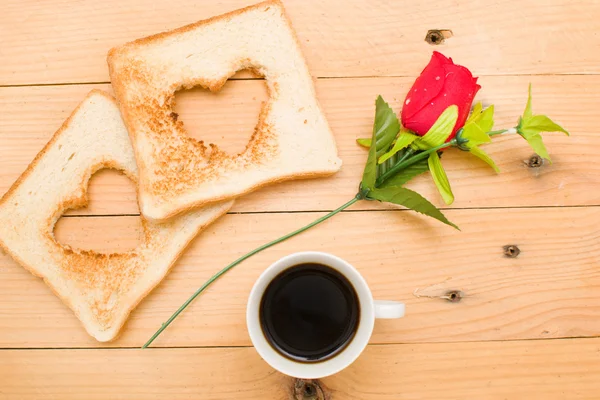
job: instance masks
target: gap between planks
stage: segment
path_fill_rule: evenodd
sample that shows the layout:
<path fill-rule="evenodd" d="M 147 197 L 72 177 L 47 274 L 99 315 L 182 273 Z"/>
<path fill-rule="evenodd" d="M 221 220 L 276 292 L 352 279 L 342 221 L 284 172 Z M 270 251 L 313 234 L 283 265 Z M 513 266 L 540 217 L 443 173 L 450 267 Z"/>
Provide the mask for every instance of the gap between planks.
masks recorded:
<path fill-rule="evenodd" d="M 409 186 L 441 208 L 485 207 L 499 206 L 578 205 L 600 204 L 600 196 L 592 188 L 600 184 L 595 165 L 595 150 L 600 142 L 592 116 L 595 96 L 600 87 L 600 77 L 516 78 L 488 78 L 479 80 L 486 89 L 479 98 L 486 104 L 495 103 L 497 126 L 511 126 L 523 109 L 529 80 L 534 84 L 534 110 L 550 115 L 572 131 L 572 137 L 556 134 L 545 135 L 545 141 L 553 157 L 553 163 L 537 168 L 527 168 L 524 162 L 533 154 L 531 148 L 519 137 L 501 137 L 487 150 L 502 170 L 501 175 L 495 175 L 487 165 L 474 157 L 453 150 L 447 153 L 446 166 L 457 201 L 449 207 L 443 203 L 430 177 L 425 174 L 411 181 Z M 344 163 L 340 172 L 329 178 L 293 181 L 267 187 L 239 199 L 232 212 L 323 210 L 334 209 L 355 195 L 367 153 L 354 142 L 372 130 L 373 99 L 380 93 L 398 110 L 412 80 L 406 79 L 381 79 L 318 80 L 316 87 L 318 96 L 336 138 L 339 153 Z M 0 90 L 0 101 L 6 112 L 0 119 L 0 191 L 4 192 L 18 177 L 88 90 L 99 87 L 110 92 L 109 85 L 79 85 L 56 87 L 5 88 Z M 217 95 L 198 90 L 180 92 L 175 110 L 186 125 L 190 136 L 222 145 L 225 151 L 243 148 L 254 127 L 261 101 L 268 95 L 261 81 L 237 81 L 225 86 Z M 90 181 L 89 191 L 90 201 L 87 209 L 75 211 L 68 214 L 137 214 L 140 210 L 135 203 L 134 184 L 114 171 L 99 171 Z M 351 209 L 381 209 L 387 206 L 371 202 L 364 202 Z"/>
<path fill-rule="evenodd" d="M 552 210 L 513 210 L 508 213 L 501 210 L 449 211 L 448 217 L 462 228 L 462 232 L 410 213 L 345 213 L 333 218 L 320 227 L 258 254 L 217 282 L 188 308 L 157 342 L 156 346 L 222 346 L 250 344 L 245 327 L 245 305 L 252 285 L 266 266 L 291 252 L 305 250 L 328 251 L 341 257 L 357 267 L 369 284 L 375 298 L 404 301 L 410 310 L 403 321 L 377 321 L 372 343 L 404 343 L 494 340 L 600 336 L 599 302 L 600 274 L 596 266 L 600 251 L 597 227 L 600 216 L 599 208 L 556 208 Z M 6 256 L 0 256 L 0 347 L 58 347 L 141 346 L 148 338 L 196 288 L 227 263 L 254 248 L 313 220 L 315 215 L 308 214 L 272 215 L 231 215 L 221 218 L 195 239 L 170 274 L 133 312 L 118 342 L 100 345 L 88 336 L 72 313 L 43 284 Z M 56 238 L 75 247 L 101 251 L 121 251 L 135 247 L 140 231 L 138 217 L 108 219 L 63 219 L 56 231 Z M 459 290 L 466 294 L 458 304 L 442 300 L 441 296 L 452 290 Z M 516 258 L 505 257 L 503 245 L 518 245 L 522 253 Z M 374 226 L 378 227 L 378 235 L 364 234 Z M 368 253 L 365 248 L 378 249 Z"/>
<path fill-rule="evenodd" d="M 193 345 L 171 346 L 152 346 L 145 348 L 138 346 L 104 347 L 17 347 L 13 348 L 9 347 L 0 347 L 0 352 L 5 351 L 56 351 L 67 350 L 71 351 L 84 350 L 162 350 L 185 349 L 244 349 L 253 348 L 253 345 Z M 588 340 L 599 339 L 600 335 L 596 336 L 570 336 L 551 338 L 531 338 L 509 339 L 476 340 L 452 341 L 445 342 L 427 341 L 413 343 L 398 342 L 378 343 L 369 343 L 366 347 L 372 347 L 404 345 L 452 345 L 466 343 L 514 343 L 531 341 L 542 342 L 574 340 Z"/>
<path fill-rule="evenodd" d="M 342 372 L 315 382 L 324 392 L 324 398 L 336 400 L 472 399 L 500 400 L 541 398 L 548 399 L 564 399 L 567 394 L 569 399 L 597 399 L 600 370 L 600 341 L 596 339 L 578 339 L 574 340 L 500 343 L 464 343 L 451 346 L 445 344 L 369 346 L 353 364 Z M 158 399 L 188 400 L 194 398 L 221 400 L 225 398 L 264 399 L 291 399 L 298 380 L 278 373 L 268 366 L 252 348 L 232 349 L 194 349 L 100 351 L 7 351 L 0 358 L 0 374 L 4 383 L 0 388 L 0 399 L 39 399 L 41 395 L 47 398 L 74 399 Z"/>
<path fill-rule="evenodd" d="M 67 82 L 45 83 L 4 84 L 0 84 L 0 88 L 38 87 L 67 86 L 112 84 L 110 81 L 86 81 L 82 82 Z M 594 73 L 532 73 L 528 74 L 524 73 L 506 74 L 479 74 L 478 77 L 495 77 L 499 78 L 506 77 L 543 77 L 586 76 L 600 76 L 600 74 Z M 364 79 L 409 78 L 417 79 L 418 75 L 383 75 L 379 76 L 361 75 L 355 76 L 313 76 L 313 79 L 322 80 Z M 247 77 L 234 77 L 227 78 L 231 81 L 263 81 L 265 78 Z M 193 88 L 202 86 L 198 85 Z"/>
<path fill-rule="evenodd" d="M 554 206 L 550 205 L 530 206 L 509 206 L 503 207 L 499 206 L 481 207 L 458 207 L 454 208 L 446 207 L 439 207 L 440 211 L 459 210 L 506 210 L 529 209 L 580 208 L 595 208 L 600 207 L 600 204 L 591 204 L 589 205 L 576 205 Z M 295 214 L 318 213 L 327 213 L 333 211 L 329 209 L 327 210 L 316 210 L 280 211 L 250 211 L 228 212 L 227 215 L 251 215 L 274 214 Z M 65 214 L 60 218 L 96 218 L 119 217 L 140 217 L 141 213 L 130 213 L 128 214 Z M 344 210 L 340 213 L 384 212 L 409 212 L 413 210 L 401 207 L 397 209 L 386 209 Z"/>

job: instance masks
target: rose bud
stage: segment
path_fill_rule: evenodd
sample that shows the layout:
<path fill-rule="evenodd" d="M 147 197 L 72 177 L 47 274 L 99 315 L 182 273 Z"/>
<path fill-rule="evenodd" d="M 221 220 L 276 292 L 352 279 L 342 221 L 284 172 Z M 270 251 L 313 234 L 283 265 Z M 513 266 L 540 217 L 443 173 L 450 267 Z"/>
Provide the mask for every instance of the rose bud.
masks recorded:
<path fill-rule="evenodd" d="M 445 109 L 453 104 L 458 106 L 458 118 L 452 133 L 447 140 L 451 140 L 459 129 L 463 126 L 468 116 L 474 98 L 481 86 L 477 84 L 477 80 L 466 67 L 454 64 L 451 58 L 446 57 L 438 52 L 434 52 L 430 61 L 416 80 L 406 97 L 401 113 L 401 120 L 404 127 L 421 136 L 425 135 Z"/>

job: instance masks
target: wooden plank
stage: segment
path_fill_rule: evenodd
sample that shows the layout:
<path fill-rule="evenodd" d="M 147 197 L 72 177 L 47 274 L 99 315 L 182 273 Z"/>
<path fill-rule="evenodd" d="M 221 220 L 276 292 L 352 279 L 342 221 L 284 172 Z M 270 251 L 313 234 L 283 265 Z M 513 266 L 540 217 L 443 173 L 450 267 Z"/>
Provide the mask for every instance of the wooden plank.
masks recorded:
<path fill-rule="evenodd" d="M 600 203 L 600 191 L 594 189 L 600 184 L 596 150 L 600 145 L 595 114 L 596 95 L 600 92 L 600 76 L 545 76 L 541 77 L 487 77 L 481 79 L 483 89 L 479 97 L 485 104 L 496 103 L 497 126 L 507 127 L 515 123 L 524 106 L 528 81 L 534 84 L 534 111 L 550 115 L 572 131 L 573 136 L 568 138 L 560 134 L 547 134 L 545 140 L 555 163 L 536 169 L 528 169 L 523 163 L 533 152 L 520 137 L 499 138 L 486 148 L 503 171 L 498 177 L 486 164 L 457 150 L 449 151 L 443 159 L 457 199 L 453 207 L 479 207 L 591 205 Z M 355 144 L 356 138 L 370 135 L 375 97 L 380 93 L 398 110 L 412 82 L 411 78 L 378 78 L 374 79 L 324 79 L 317 82 L 318 94 L 336 137 L 340 155 L 344 162 L 342 170 L 332 178 L 291 182 L 263 189 L 237 201 L 235 212 L 319 210 L 333 209 L 354 196 L 366 157 L 366 151 Z M 0 88 L 0 106 L 4 111 L 0 117 L 0 193 L 6 191 L 87 92 L 93 87 L 107 89 L 107 85 L 78 85 L 74 86 Z M 192 135 L 207 137 L 231 149 L 240 148 L 252 130 L 261 99 L 265 96 L 263 81 L 231 81 L 220 94 L 211 95 L 199 90 L 182 93 L 178 100 L 178 110 Z M 93 180 L 90 190 L 91 205 L 83 214 L 138 214 L 133 186 L 125 178 L 113 173 L 102 173 Z M 429 176 L 425 174 L 410 185 L 438 205 L 444 206 Z M 382 208 L 377 204 L 361 202 L 354 209 Z"/>
<path fill-rule="evenodd" d="M 600 52 L 594 50 L 594 38 L 598 28 L 596 17 L 600 12 L 600 4 L 593 0 L 571 2 L 564 0 L 551 0 L 541 3 L 512 0 L 488 4 L 473 0 L 460 0 L 447 7 L 430 7 L 408 0 L 378 2 L 327 0 L 306 7 L 304 0 L 284 0 L 285 6 L 296 30 L 311 71 L 315 76 L 416 76 L 427 62 L 432 50 L 441 50 L 472 69 L 477 75 L 591 73 L 600 73 Z M 257 2 L 257 0 L 227 0 L 218 2 L 183 0 L 175 0 L 159 4 L 151 0 L 128 1 L 126 8 L 119 0 L 70 2 L 62 0 L 35 1 L 7 0 L 0 3 L 0 14 L 3 18 L 0 34 L 3 61 L 0 65 L 0 85 L 42 83 L 89 82 L 109 81 L 105 58 L 110 48 L 128 41 L 177 27 Z M 455 35 L 442 46 L 430 46 L 424 39 L 429 29 L 451 29 Z"/>
<path fill-rule="evenodd" d="M 249 259 L 215 284 L 183 313 L 155 343 L 159 346 L 225 346 L 249 344 L 244 317 L 246 300 L 253 283 L 263 269 L 279 258 L 294 251 L 313 250 L 327 251 L 346 259 L 358 268 L 369 283 L 376 298 L 401 300 L 407 304 L 407 316 L 401 320 L 377 321 L 372 343 L 441 342 L 599 336 L 600 332 L 600 284 L 598 226 L 600 222 L 600 208 L 592 207 L 541 209 L 450 210 L 447 216 L 462 228 L 460 232 L 410 212 L 375 211 L 343 213 L 312 230 Z M 246 252 L 314 220 L 319 213 L 226 215 L 196 239 L 169 276 L 133 313 L 120 338 L 109 346 L 141 346 L 184 300 L 212 274 Z M 74 316 L 42 283 L 5 256 L 0 256 L 0 347 L 94 347 L 100 345 L 85 333 Z M 134 217 L 68 217 L 59 222 L 57 238 L 78 247 L 105 251 L 117 251 L 134 247 L 139 233 L 139 220 Z M 522 252 L 516 259 L 503 256 L 503 245 L 517 244 Z M 452 303 L 441 298 L 450 290 L 461 290 L 465 295 L 460 302 Z"/>
<path fill-rule="evenodd" d="M 582 339 L 471 343 L 369 346 L 354 364 L 340 373 L 317 383 L 329 400 L 440 399 L 528 399 L 532 398 L 557 399 L 596 399 L 600 384 L 600 339 Z M 86 398 L 90 400 L 99 399 L 214 399 L 236 398 L 253 399 L 297 399 L 293 394 L 296 380 L 273 371 L 252 348 L 122 350 L 0 350 L 0 399 L 27 399 L 52 398 L 65 400 Z"/>

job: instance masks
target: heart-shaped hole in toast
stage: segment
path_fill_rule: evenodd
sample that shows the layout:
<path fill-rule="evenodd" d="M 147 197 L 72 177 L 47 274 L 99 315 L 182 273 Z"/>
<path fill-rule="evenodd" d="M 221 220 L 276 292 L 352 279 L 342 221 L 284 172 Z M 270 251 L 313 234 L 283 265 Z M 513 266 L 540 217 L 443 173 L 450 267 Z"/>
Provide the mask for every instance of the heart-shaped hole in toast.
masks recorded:
<path fill-rule="evenodd" d="M 246 148 L 257 124 L 262 107 L 269 97 L 266 81 L 255 73 L 247 70 L 242 70 L 228 80 L 221 90 L 212 92 L 199 86 L 186 90 L 178 90 L 175 95 L 174 118 L 183 122 L 187 135 L 197 140 L 202 141 L 205 145 L 214 144 L 222 151 L 232 156 L 242 153 Z"/>
<path fill-rule="evenodd" d="M 76 249 L 64 243 L 59 243 L 54 233 L 57 221 L 69 210 L 87 206 L 90 180 L 94 173 L 104 168 L 113 168 L 121 171 L 137 185 L 138 173 L 129 136 L 114 100 L 105 93 L 93 90 L 78 106 L 12 187 L 0 200 L 0 244 L 12 257 L 35 275 L 42 278 L 48 285 L 75 313 L 90 334 L 100 341 L 108 341 L 115 338 L 131 311 L 166 275 L 192 238 L 231 207 L 232 202 L 220 203 L 190 212 L 162 223 L 152 223 L 135 214 L 116 218 L 126 226 L 141 221 L 139 247 L 125 252 L 121 242 L 118 252 L 108 246 L 93 251 L 80 249 L 91 245 L 73 240 L 88 237 L 102 243 L 102 236 L 118 235 L 117 240 L 123 239 L 113 227 L 103 226 L 86 235 L 80 234 L 69 241 Z M 80 219 L 87 223 L 109 218 L 82 217 L 69 215 L 64 218 L 56 229 L 60 239 L 66 242 L 67 225 L 74 221 L 81 230 Z M 104 172 L 95 176 L 94 187 L 108 173 Z M 90 193 L 100 192 L 92 187 Z M 130 241 L 126 247 L 134 247 Z"/>
<path fill-rule="evenodd" d="M 135 184 L 123 173 L 114 169 L 101 169 L 90 178 L 87 191 L 87 197 L 88 203 L 86 207 L 69 210 L 59 219 L 54 227 L 54 234 L 57 241 L 61 244 L 74 249 L 89 250 L 107 254 L 116 253 L 123 253 L 135 249 L 141 243 L 143 228 L 139 212 L 137 201 Z"/>

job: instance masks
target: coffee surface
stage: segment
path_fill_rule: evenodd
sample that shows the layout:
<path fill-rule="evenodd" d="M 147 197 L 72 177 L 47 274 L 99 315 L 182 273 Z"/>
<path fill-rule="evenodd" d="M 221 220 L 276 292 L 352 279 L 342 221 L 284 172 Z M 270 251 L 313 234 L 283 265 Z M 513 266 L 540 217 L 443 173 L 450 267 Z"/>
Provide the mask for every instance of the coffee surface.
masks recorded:
<path fill-rule="evenodd" d="M 294 360 L 305 362 L 316 362 L 331 358 L 345 347 L 352 339 L 357 329 L 360 318 L 360 307 L 358 297 L 351 283 L 341 274 L 333 268 L 320 264 L 309 263 L 293 266 L 282 272 L 272 280 L 261 299 L 260 312 L 260 319 L 262 330 L 268 342 L 281 354 Z"/>

